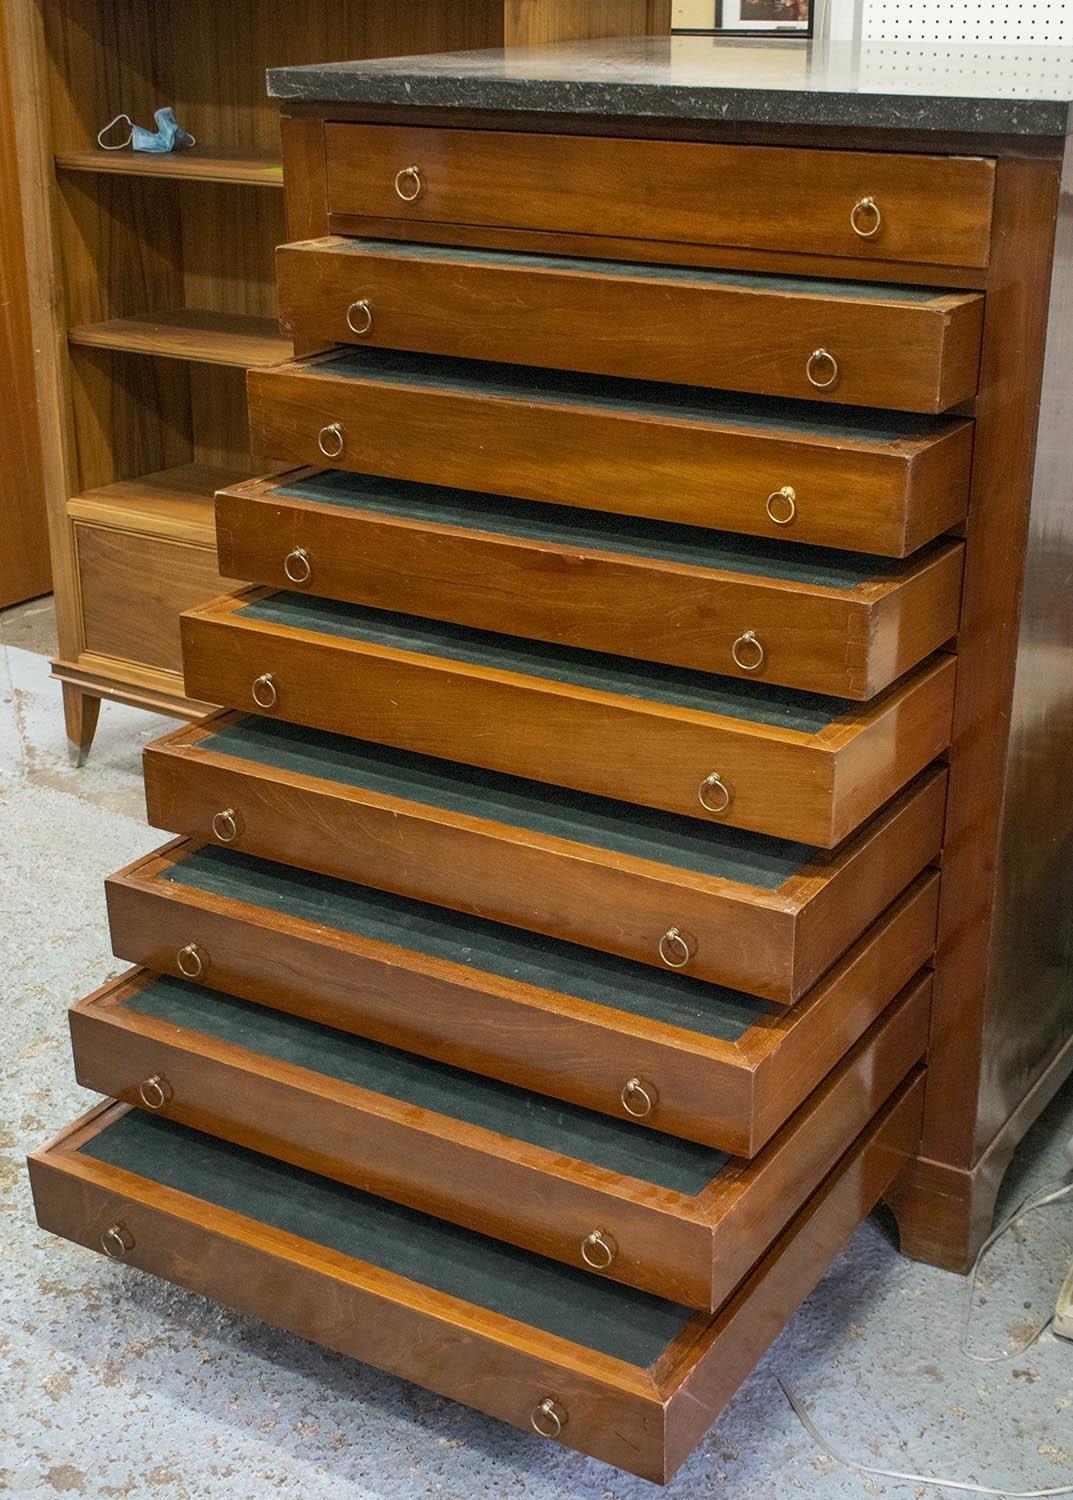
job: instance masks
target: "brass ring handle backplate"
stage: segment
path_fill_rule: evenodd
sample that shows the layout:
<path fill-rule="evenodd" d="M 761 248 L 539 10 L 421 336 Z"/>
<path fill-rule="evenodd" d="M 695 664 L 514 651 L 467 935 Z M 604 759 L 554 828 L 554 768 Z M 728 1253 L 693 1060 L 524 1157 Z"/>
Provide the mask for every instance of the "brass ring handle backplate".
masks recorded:
<path fill-rule="evenodd" d="M 421 194 L 424 186 L 421 178 L 419 166 L 412 165 L 402 169 L 396 173 L 394 180 L 394 187 L 397 195 L 403 202 L 414 202 Z M 409 190 L 404 190 L 404 185 Z"/>
<path fill-rule="evenodd" d="M 806 363 L 806 375 L 809 382 L 815 389 L 824 390 L 831 388 L 839 378 L 839 365 L 834 355 L 824 348 L 818 348 L 810 355 Z M 827 371 L 826 379 L 821 375 L 821 371 Z"/>
<path fill-rule="evenodd" d="M 718 773 L 712 773 L 702 781 L 698 790 L 698 799 L 702 807 L 707 811 L 717 815 L 725 813 L 731 804 L 732 798 L 731 790 Z"/>
<path fill-rule="evenodd" d="M 134 1238 L 122 1223 L 115 1223 L 105 1230 L 101 1237 L 100 1244 L 104 1253 L 114 1260 L 123 1260 L 134 1247 Z"/>
<path fill-rule="evenodd" d="M 337 421 L 324 426 L 319 430 L 317 440 L 319 450 L 326 458 L 335 459 L 342 455 L 345 445 L 345 438 L 342 426 Z"/>
<path fill-rule="evenodd" d="M 207 965 L 207 957 L 202 949 L 195 943 L 189 943 L 178 950 L 176 957 L 176 964 L 183 976 L 192 980 L 198 979 L 204 972 Z"/>
<path fill-rule="evenodd" d="M 156 1111 L 164 1107 L 170 1092 L 161 1074 L 154 1074 L 140 1083 L 138 1087 L 138 1093 L 142 1103 L 146 1108 Z"/>
<path fill-rule="evenodd" d="M 232 843 L 238 834 L 238 822 L 234 808 L 226 808 L 214 814 L 211 822 L 212 832 L 220 843 Z"/>
<path fill-rule="evenodd" d="M 259 707 L 267 710 L 275 707 L 278 701 L 278 694 L 272 674 L 264 673 L 256 678 L 251 687 L 251 693 L 254 703 Z"/>
<path fill-rule="evenodd" d="M 613 1239 L 600 1228 L 592 1231 L 581 1243 L 581 1256 L 586 1265 L 594 1270 L 601 1271 L 607 1270 L 614 1261 L 617 1251 L 617 1247 Z"/>
<path fill-rule="evenodd" d="M 620 1093 L 620 1099 L 627 1113 L 636 1118 L 644 1118 L 651 1113 L 657 1100 L 656 1092 L 650 1084 L 645 1083 L 638 1077 L 633 1077 L 626 1082 Z"/>
<path fill-rule="evenodd" d="M 547 1438 L 557 1438 L 561 1433 L 567 1415 L 552 1398 L 548 1397 L 539 1402 L 532 1412 L 530 1418 L 531 1426 L 536 1433 Z"/>
<path fill-rule="evenodd" d="M 305 548 L 295 547 L 286 555 L 283 565 L 283 570 L 288 580 L 295 584 L 304 584 L 310 580 L 312 571 L 309 555 Z"/>
<path fill-rule="evenodd" d="M 766 655 L 764 647 L 753 630 L 746 630 L 734 642 L 731 649 L 732 659 L 741 671 L 752 673 L 758 671 L 765 661 Z"/>
<path fill-rule="evenodd" d="M 351 332 L 358 336 L 365 336 L 371 331 L 373 324 L 373 316 L 370 301 L 366 297 L 353 302 L 348 306 L 346 314 L 346 323 Z"/>
<path fill-rule="evenodd" d="M 689 944 L 677 926 L 671 926 L 660 938 L 658 946 L 659 955 L 664 964 L 675 969 L 683 968 L 689 961 L 692 951 Z"/>
<path fill-rule="evenodd" d="M 872 239 L 877 235 L 882 225 L 882 214 L 874 198 L 869 196 L 859 199 L 854 205 L 850 214 L 851 227 L 858 236 L 865 239 Z"/>
<path fill-rule="evenodd" d="M 786 485 L 768 495 L 765 508 L 769 518 L 775 525 L 784 526 L 789 525 L 796 517 L 796 491 L 792 486 Z"/>

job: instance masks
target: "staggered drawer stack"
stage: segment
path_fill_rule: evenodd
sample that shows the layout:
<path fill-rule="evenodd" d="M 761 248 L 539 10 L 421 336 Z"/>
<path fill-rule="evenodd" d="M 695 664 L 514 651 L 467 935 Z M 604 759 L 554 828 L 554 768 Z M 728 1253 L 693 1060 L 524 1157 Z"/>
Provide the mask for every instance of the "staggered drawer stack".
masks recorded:
<path fill-rule="evenodd" d="M 180 837 L 107 883 L 113 947 L 137 968 L 71 1011 L 78 1078 L 113 1100 L 33 1159 L 38 1212 L 44 1226 L 636 1473 L 666 1480 L 918 1145 L 955 676 L 957 628 L 983 297 L 920 284 L 927 268 L 987 263 L 993 165 L 986 161 L 329 123 L 324 131 L 329 235 L 279 251 L 281 307 L 303 356 L 248 379 L 254 440 L 279 472 L 218 496 L 220 572 L 256 585 L 188 612 L 182 623 L 187 692 L 226 711 L 150 746 L 145 763 L 150 822 Z M 796 213 L 796 250 L 842 272 L 790 277 L 767 266 Z"/>

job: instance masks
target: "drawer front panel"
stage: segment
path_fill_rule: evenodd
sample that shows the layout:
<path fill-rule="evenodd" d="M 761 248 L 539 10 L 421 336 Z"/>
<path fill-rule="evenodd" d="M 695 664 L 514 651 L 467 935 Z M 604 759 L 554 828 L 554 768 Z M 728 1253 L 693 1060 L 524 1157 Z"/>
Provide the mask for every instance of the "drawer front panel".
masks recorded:
<path fill-rule="evenodd" d="M 752 1155 L 779 1127 L 930 957 L 934 946 L 936 877 L 926 875 L 883 917 L 795 1009 L 783 1012 L 742 995 L 701 991 L 675 975 L 638 1001 L 636 979 L 588 962 L 590 999 L 562 993 L 536 969 L 531 983 L 311 921 L 250 901 L 221 897 L 161 877 L 176 856 L 151 857 L 107 883 L 112 946 L 119 957 L 173 977 L 193 976 L 214 989 L 593 1109 L 740 1155 Z M 625 1086 L 636 1077 L 644 1085 L 652 1106 L 640 1117 L 627 1106 L 644 1104 Z"/>
<path fill-rule="evenodd" d="M 677 534 L 673 527 L 634 543 L 645 530 L 621 517 L 605 527 L 593 513 L 486 499 L 468 492 L 433 489 L 434 507 L 424 487 L 401 486 L 398 511 L 363 503 L 390 494 L 391 481 L 329 474 L 239 486 L 216 497 L 220 565 L 234 576 L 325 597 L 558 643 L 856 699 L 871 697 L 953 637 L 957 629 L 963 550 L 960 543 L 945 544 L 896 571 L 876 563 L 868 582 L 852 583 L 849 575 L 829 552 L 818 556 L 814 583 L 809 582 L 809 553 L 793 546 L 785 576 L 778 576 L 779 558 L 756 561 L 748 543 L 725 534 Z M 696 550 L 697 564 L 676 560 L 675 548 Z"/>
<path fill-rule="evenodd" d="M 341 470 L 425 482 L 753 535 L 891 556 L 905 556 L 965 519 L 973 428 L 965 421 L 942 422 L 919 435 L 878 442 L 785 430 L 687 420 L 639 405 L 500 396 L 477 378 L 448 384 L 380 378 L 374 369 L 342 377 L 324 363 L 248 372 L 251 431 L 255 450 L 280 463 L 322 465 L 327 458 Z"/>
<path fill-rule="evenodd" d="M 715 817 L 728 824 L 828 848 L 843 839 L 937 756 L 949 743 L 954 677 L 953 658 L 941 657 L 861 710 L 853 709 L 803 732 L 509 672 L 376 646 L 257 620 L 242 621 L 242 606 L 225 603 L 183 617 L 184 664 L 188 691 L 239 709 L 259 709 L 252 685 L 270 677 L 271 713 L 293 722 L 520 776 L 698 818 Z M 805 723 L 791 705 L 783 722 Z"/>
<path fill-rule="evenodd" d="M 687 1306 L 715 1310 L 920 1059 L 926 1040 L 930 977 L 914 984 L 760 1156 L 747 1165 L 664 1138 L 654 1141 L 653 1176 L 665 1171 L 667 1181 L 651 1181 L 640 1158 L 627 1170 L 609 1164 L 619 1160 L 616 1124 L 529 1096 L 524 1106 L 484 1079 L 486 1129 L 421 1101 L 452 1096 L 438 1064 L 410 1060 L 411 1091 L 402 1096 L 345 1081 L 349 1049 L 357 1052 L 357 1076 L 382 1073 L 388 1053 L 331 1031 L 310 1039 L 307 1022 L 269 1030 L 273 1053 L 258 1050 L 265 1012 L 186 987 L 146 975 L 113 984 L 70 1012 L 76 1074 L 83 1086 L 322 1175 Z M 542 1106 L 561 1121 L 558 1151 L 513 1134 L 511 1126 Z M 312 1068 L 322 1055 L 331 1073 Z M 593 1154 L 575 1158 L 579 1142 Z"/>
<path fill-rule="evenodd" d="M 86 1154 L 98 1134 L 126 1118 L 116 1105 L 76 1123 L 66 1135 L 30 1159 L 31 1182 L 40 1226 L 97 1251 L 105 1238 L 128 1263 L 472 1406 L 528 1431 L 540 1402 L 551 1400 L 560 1418 L 559 1442 L 652 1480 L 666 1480 L 731 1396 L 765 1347 L 801 1303 L 902 1166 L 919 1136 L 921 1093 L 919 1079 L 902 1090 L 848 1153 L 830 1179 L 793 1220 L 720 1315 L 688 1319 L 656 1364 L 647 1369 L 566 1341 L 251 1218 Z M 673 1383 L 661 1384 L 660 1369 L 674 1370 Z"/>
<path fill-rule="evenodd" d="M 183 610 L 214 596 L 231 584 L 221 576 L 211 549 L 80 524 L 74 527 L 77 545 L 85 650 L 174 672 L 182 671 L 178 618 Z"/>
<path fill-rule="evenodd" d="M 334 215 L 507 227 L 574 234 L 691 242 L 867 260 L 871 258 L 922 264 L 980 267 L 988 264 L 994 173 L 990 160 L 497 132 L 328 123 L 325 130 L 329 211 Z"/>
<path fill-rule="evenodd" d="M 222 720 L 178 731 L 145 751 L 145 781 L 150 823 L 169 832 L 222 843 L 237 850 L 492 919 L 659 967 L 661 943 L 672 928 L 682 934 L 689 951 L 683 963 L 676 944 L 663 949 L 687 974 L 783 1003 L 798 999 L 940 850 L 947 781 L 943 772 L 928 773 L 833 856 L 786 850 L 786 862 L 765 886 L 749 882 L 746 875 L 711 875 L 583 841 L 580 809 L 574 811 L 575 838 L 568 839 L 572 804 L 564 794 L 551 799 L 545 835 L 536 816 L 519 826 L 480 817 L 454 809 L 294 772 L 228 752 L 229 715 Z M 638 809 L 600 805 L 592 815 L 637 819 Z M 241 721 L 230 734 L 254 740 L 260 727 L 256 719 Z M 431 761 L 415 769 L 417 777 L 436 773 Z M 345 747 L 328 743 L 323 753 L 342 755 Z M 465 805 L 479 805 L 480 782 Z M 390 756 L 376 762 L 391 770 Z M 534 785 L 533 797 L 550 789 Z M 496 788 L 484 787 L 490 803 Z"/>
<path fill-rule="evenodd" d="M 651 266 L 621 267 L 610 263 L 401 245 L 369 240 L 326 240 L 284 246 L 276 253 L 282 317 L 305 345 L 347 343 L 812 400 L 924 412 L 941 412 L 975 394 L 982 323 L 983 296 Z"/>

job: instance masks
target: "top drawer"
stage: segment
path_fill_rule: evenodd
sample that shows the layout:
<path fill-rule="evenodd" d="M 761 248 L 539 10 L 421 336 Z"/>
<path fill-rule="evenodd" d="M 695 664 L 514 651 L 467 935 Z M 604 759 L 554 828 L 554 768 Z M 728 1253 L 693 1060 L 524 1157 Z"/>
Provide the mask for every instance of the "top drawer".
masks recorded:
<path fill-rule="evenodd" d="M 988 263 L 994 177 L 991 160 L 839 151 L 353 124 L 326 125 L 328 203 L 330 215 L 507 228 L 633 239 L 661 240 L 924 265 L 983 267 Z"/>

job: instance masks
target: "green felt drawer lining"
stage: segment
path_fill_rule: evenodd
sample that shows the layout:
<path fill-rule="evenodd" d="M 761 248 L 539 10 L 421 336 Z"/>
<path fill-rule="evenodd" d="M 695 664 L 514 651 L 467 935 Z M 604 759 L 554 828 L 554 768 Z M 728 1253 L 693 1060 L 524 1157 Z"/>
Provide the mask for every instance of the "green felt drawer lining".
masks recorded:
<path fill-rule="evenodd" d="M 570 547 L 579 547 L 848 591 L 872 580 L 880 580 L 900 566 L 898 560 L 741 536 L 732 533 L 563 506 L 340 471 L 328 471 L 306 479 L 276 486 L 267 492 L 270 497 L 289 498 L 437 524 Z"/>
<path fill-rule="evenodd" d="M 632 1364 L 647 1368 L 682 1330 L 694 1314 L 670 1302 L 554 1262 L 162 1119 L 129 1111 L 78 1149 L 78 1153 L 389 1271 Z"/>
<path fill-rule="evenodd" d="M 728 1162 L 726 1154 L 488 1078 L 297 1017 L 163 976 L 132 994 L 124 1007 L 314 1072 L 457 1120 L 692 1197 L 701 1192 Z"/>
<path fill-rule="evenodd" d="M 864 301 L 895 301 L 922 304 L 950 297 L 949 291 L 922 287 L 757 274 L 705 268 L 552 256 L 543 254 L 435 246 L 369 239 L 348 240 L 319 253 L 325 254 L 386 255 L 391 258 L 507 266 L 519 269 L 547 269 L 672 282 L 692 282 L 714 287 L 845 298 Z"/>
<path fill-rule="evenodd" d="M 158 878 L 195 890 L 211 893 L 340 931 L 405 948 L 470 968 L 648 1017 L 734 1044 L 761 1017 L 777 1013 L 779 1008 L 742 993 L 492 921 L 213 846 L 203 846 L 163 869 Z"/>
<path fill-rule="evenodd" d="M 767 890 L 779 890 L 815 853 L 812 847 L 536 782 L 271 719 L 249 716 L 216 730 L 199 743 L 201 749 L 261 765 L 372 791 L 613 851 Z"/>
<path fill-rule="evenodd" d="M 717 677 L 707 673 L 519 638 L 362 606 L 281 591 L 240 606 L 235 616 L 480 666 L 510 671 L 545 680 L 727 716 L 809 734 L 818 733 L 855 706 L 849 701 L 762 683 Z"/>
<path fill-rule="evenodd" d="M 925 438 L 950 428 L 952 419 L 847 406 L 835 410 L 822 404 L 783 398 L 738 395 L 696 387 L 435 356 L 384 349 L 352 349 L 331 359 L 302 364 L 299 368 L 312 375 L 368 380 L 448 390 L 472 396 L 498 397 L 565 405 L 584 405 L 640 417 L 652 416 L 695 421 L 714 426 L 734 425 L 760 429 L 793 440 L 805 434 L 837 443 L 857 441 L 881 446 L 898 444 L 908 438 Z M 504 430 L 504 443 L 509 445 L 509 427 Z"/>

